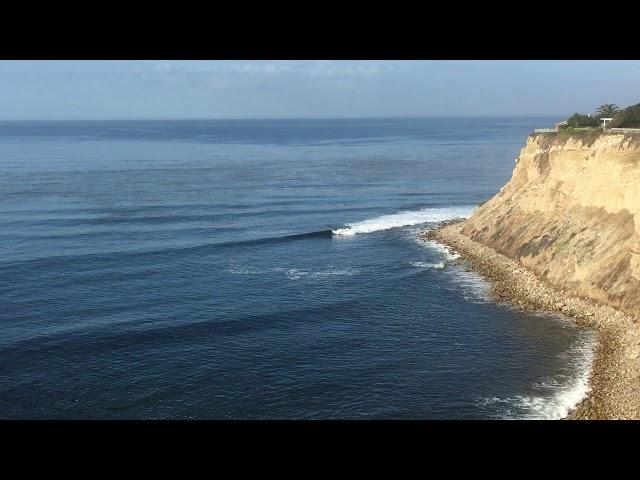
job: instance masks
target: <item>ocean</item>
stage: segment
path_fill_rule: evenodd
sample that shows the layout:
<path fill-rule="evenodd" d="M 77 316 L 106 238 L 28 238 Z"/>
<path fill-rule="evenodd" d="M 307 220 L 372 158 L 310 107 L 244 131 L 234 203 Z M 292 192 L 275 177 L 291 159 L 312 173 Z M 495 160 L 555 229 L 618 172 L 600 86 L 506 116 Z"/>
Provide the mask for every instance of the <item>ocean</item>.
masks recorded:
<path fill-rule="evenodd" d="M 418 239 L 418 233 L 448 219 L 468 216 L 507 182 L 528 133 L 558 118 L 459 118 L 0 122 L 0 419 L 491 419 L 560 418 L 586 394 L 595 335 L 556 315 L 523 313 L 490 300 L 487 284 L 440 245 Z"/>

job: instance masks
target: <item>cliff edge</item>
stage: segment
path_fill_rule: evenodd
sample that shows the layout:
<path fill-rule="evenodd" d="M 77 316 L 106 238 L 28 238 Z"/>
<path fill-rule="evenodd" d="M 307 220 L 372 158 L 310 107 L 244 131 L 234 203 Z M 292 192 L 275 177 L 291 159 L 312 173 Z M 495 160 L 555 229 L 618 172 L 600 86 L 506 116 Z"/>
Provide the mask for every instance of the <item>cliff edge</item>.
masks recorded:
<path fill-rule="evenodd" d="M 500 192 L 480 207 L 459 229 L 462 234 L 518 262 L 550 284 L 569 295 L 585 298 L 609 305 L 628 314 L 636 320 L 640 319 L 640 136 L 608 133 L 592 136 L 570 136 L 558 134 L 530 135 L 516 162 L 512 177 Z"/>

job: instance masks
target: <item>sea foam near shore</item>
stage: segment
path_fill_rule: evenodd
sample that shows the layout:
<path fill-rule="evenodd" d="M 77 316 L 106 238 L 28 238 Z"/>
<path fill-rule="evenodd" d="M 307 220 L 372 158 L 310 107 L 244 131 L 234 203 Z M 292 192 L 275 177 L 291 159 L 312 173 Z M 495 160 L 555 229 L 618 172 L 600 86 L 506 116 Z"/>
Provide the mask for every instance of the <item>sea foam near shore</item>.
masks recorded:
<path fill-rule="evenodd" d="M 503 412 L 500 419 L 531 419 L 554 420 L 566 418 L 587 396 L 590 390 L 589 379 L 593 363 L 597 341 L 595 332 L 585 331 L 580 340 L 568 350 L 566 355 L 571 373 L 563 376 L 560 380 L 549 379 L 533 386 L 535 393 L 503 398 L 494 397 L 481 399 L 479 403 L 484 407 L 489 409 L 496 405 L 500 405 Z"/>
<path fill-rule="evenodd" d="M 640 331 L 632 319 L 609 306 L 597 305 L 575 297 L 569 297 L 543 282 L 519 263 L 461 234 L 459 223 L 424 232 L 424 238 L 442 243 L 459 252 L 471 268 L 491 280 L 493 294 L 496 299 L 509 302 L 516 307 L 528 310 L 552 312 L 567 316 L 581 326 L 597 330 L 597 341 L 593 340 L 595 346 L 587 342 L 578 356 L 589 369 L 582 368 L 566 389 L 559 389 L 551 401 L 540 402 L 536 397 L 507 399 L 489 399 L 486 401 L 524 402 L 534 414 L 531 418 L 541 418 L 535 412 L 551 415 L 556 418 L 595 419 L 640 419 L 640 393 L 637 388 L 640 377 Z"/>

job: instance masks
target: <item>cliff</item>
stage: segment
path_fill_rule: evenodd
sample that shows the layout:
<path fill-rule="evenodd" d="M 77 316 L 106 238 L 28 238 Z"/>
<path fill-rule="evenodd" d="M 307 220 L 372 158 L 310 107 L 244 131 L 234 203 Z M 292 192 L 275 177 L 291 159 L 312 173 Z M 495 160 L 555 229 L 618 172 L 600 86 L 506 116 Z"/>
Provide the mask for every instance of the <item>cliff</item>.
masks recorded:
<path fill-rule="evenodd" d="M 492 198 L 478 209 L 461 227 L 462 234 L 518 262 L 550 284 L 569 295 L 590 299 L 617 308 L 636 319 L 640 319 L 640 138 L 624 134 L 605 133 L 580 137 L 557 134 L 531 135 L 517 159 L 511 180 Z"/>

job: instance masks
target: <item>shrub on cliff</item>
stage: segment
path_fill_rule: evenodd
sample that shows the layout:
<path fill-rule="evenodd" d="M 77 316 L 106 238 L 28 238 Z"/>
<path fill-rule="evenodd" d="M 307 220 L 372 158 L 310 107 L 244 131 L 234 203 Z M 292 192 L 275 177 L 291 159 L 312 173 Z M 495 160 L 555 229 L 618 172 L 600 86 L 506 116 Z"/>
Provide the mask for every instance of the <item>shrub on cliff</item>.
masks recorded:
<path fill-rule="evenodd" d="M 593 144 L 596 140 L 602 133 L 601 129 L 592 128 L 588 129 L 573 129 L 559 130 L 554 140 L 562 144 L 566 143 L 569 139 L 573 140 L 580 139 L 585 146 L 589 146 Z"/>
<path fill-rule="evenodd" d="M 600 121 L 597 118 L 586 115 L 583 115 L 578 113 L 574 113 L 567 121 L 568 127 L 573 128 L 597 127 L 600 125 Z"/>
<path fill-rule="evenodd" d="M 613 117 L 613 119 L 610 123 L 609 126 L 613 128 L 640 128 L 640 103 L 635 105 L 631 106 L 624 109 Z"/>

